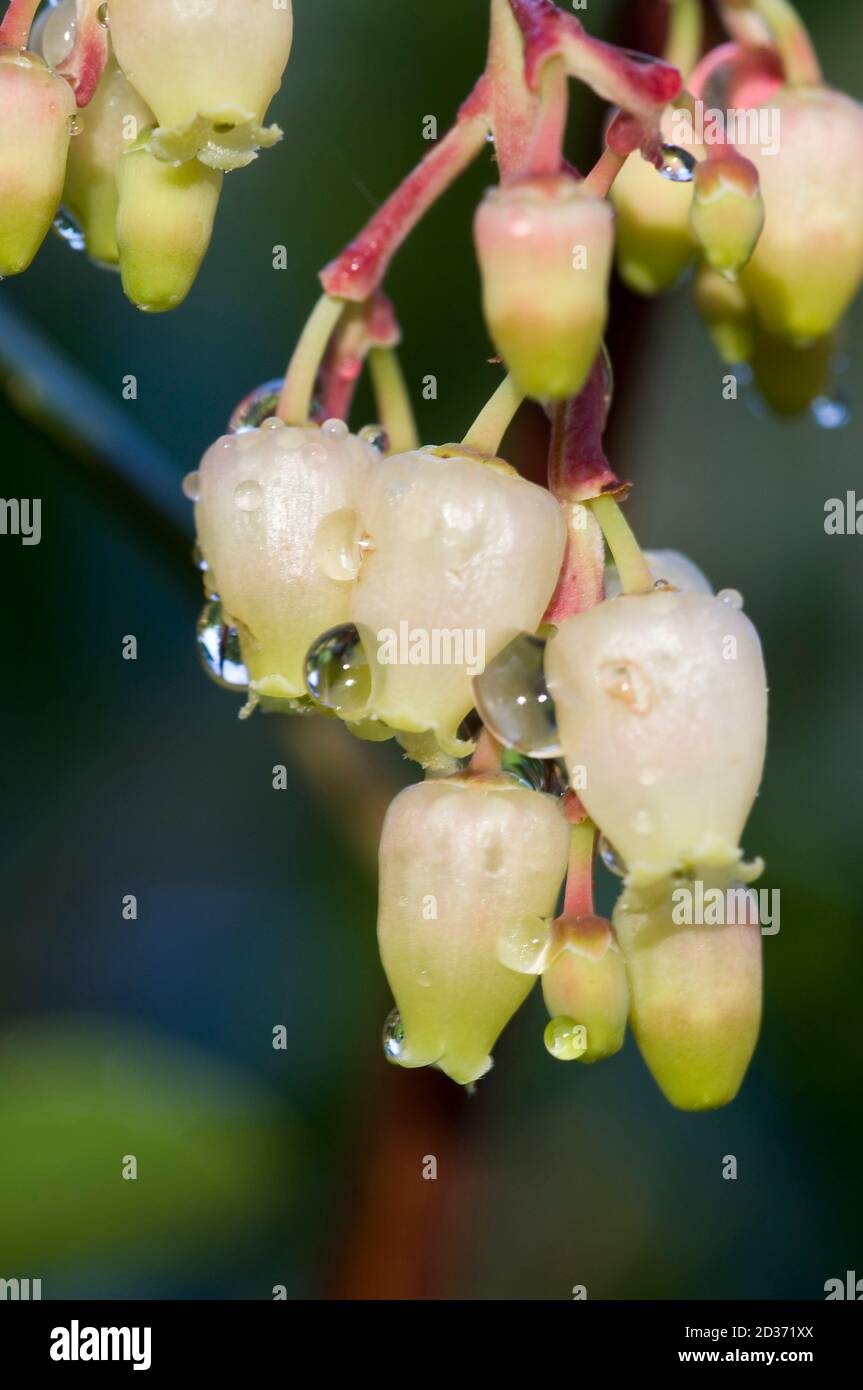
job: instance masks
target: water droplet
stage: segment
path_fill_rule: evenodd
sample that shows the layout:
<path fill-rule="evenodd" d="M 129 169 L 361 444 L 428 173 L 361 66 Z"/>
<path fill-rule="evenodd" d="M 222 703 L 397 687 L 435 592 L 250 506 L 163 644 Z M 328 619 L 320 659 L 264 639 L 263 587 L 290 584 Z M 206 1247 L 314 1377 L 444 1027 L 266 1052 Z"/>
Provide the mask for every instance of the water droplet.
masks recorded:
<path fill-rule="evenodd" d="M 332 418 L 325 421 L 321 428 L 322 434 L 331 440 L 339 442 L 347 438 L 349 433 L 348 427 L 344 420 L 336 418 Z"/>
<path fill-rule="evenodd" d="M 228 423 L 228 433 L 240 433 L 261 427 L 265 419 L 275 416 L 284 380 L 280 378 L 269 381 L 254 389 L 241 400 L 234 410 Z"/>
<path fill-rule="evenodd" d="M 248 673 L 243 662 L 237 630 L 224 622 L 221 603 L 217 600 L 211 600 L 204 608 L 197 624 L 197 636 L 198 652 L 205 670 L 218 685 L 233 691 L 242 691 L 248 687 Z"/>
<path fill-rule="evenodd" d="M 358 631 L 351 623 L 330 629 L 320 636 L 310 648 L 305 660 L 305 676 L 307 688 L 316 703 L 334 711 L 343 718 L 354 720 L 362 716 L 368 705 L 371 692 L 371 678 L 367 660 Z"/>
<path fill-rule="evenodd" d="M 193 501 L 197 501 L 200 496 L 200 473 L 196 470 L 186 474 L 182 481 L 182 490 L 187 499 Z"/>
<path fill-rule="evenodd" d="M 546 774 L 548 765 L 545 761 L 531 758 L 513 749 L 505 748 L 501 758 L 501 770 L 513 777 L 522 785 L 530 790 L 541 791 L 546 791 L 547 778 Z"/>
<path fill-rule="evenodd" d="M 84 118 L 78 113 L 73 113 L 68 119 L 68 125 L 70 136 L 73 137 L 83 132 L 84 126 Z"/>
<path fill-rule="evenodd" d="M 285 428 L 285 423 L 277 416 L 269 416 L 261 422 L 260 430 L 270 432 L 277 431 Z"/>
<path fill-rule="evenodd" d="M 677 592 L 676 587 L 666 579 L 660 578 L 655 581 L 653 586 L 654 590 L 662 592 Z"/>
<path fill-rule="evenodd" d="M 98 7 L 97 14 L 97 19 L 99 24 L 105 28 L 109 27 L 108 3 L 103 3 Z"/>
<path fill-rule="evenodd" d="M 598 842 L 598 851 L 601 861 L 610 872 L 616 876 L 622 878 L 626 877 L 626 865 L 618 853 L 605 836 L 601 835 Z"/>
<path fill-rule="evenodd" d="M 74 9 L 70 16 L 68 6 L 51 5 L 55 13 L 46 12 L 41 24 L 38 19 L 31 35 L 31 44 L 50 66 L 55 68 L 68 57 L 74 45 L 77 27 Z"/>
<path fill-rule="evenodd" d="M 326 447 L 321 443 L 316 441 L 312 441 L 303 445 L 300 451 L 301 458 L 306 464 L 315 466 L 326 462 L 328 458 Z"/>
<path fill-rule="evenodd" d="M 85 250 L 86 244 L 84 233 L 80 227 L 65 209 L 61 207 L 53 221 L 53 230 L 73 251 L 80 252 Z"/>
<path fill-rule="evenodd" d="M 406 1038 L 404 1026 L 398 1009 L 394 1007 L 387 1016 L 384 1024 L 382 1036 L 383 1051 L 388 1060 L 396 1063 L 404 1056 Z"/>
<path fill-rule="evenodd" d="M 527 917 L 518 922 L 506 925 L 498 935 L 496 943 L 496 956 L 499 963 L 520 974 L 537 975 L 542 973 L 547 963 L 548 954 L 553 938 L 552 924 L 538 917 Z"/>
<path fill-rule="evenodd" d="M 486 726 L 503 745 L 533 758 L 559 757 L 561 751 L 553 702 L 547 688 L 543 667 L 545 641 L 525 632 L 510 642 L 473 682 L 477 708 Z"/>
<path fill-rule="evenodd" d="M 417 984 L 423 988 L 428 988 L 432 986 L 433 982 L 431 974 L 427 969 L 422 969 L 417 976 Z"/>
<path fill-rule="evenodd" d="M 744 600 L 743 596 L 738 590 L 727 588 L 719 591 L 716 598 L 721 602 L 736 610 L 741 610 L 744 605 Z"/>
<path fill-rule="evenodd" d="M 243 512 L 252 512 L 257 510 L 261 507 L 263 500 L 263 490 L 259 482 L 255 480 L 249 480 L 238 483 L 234 490 L 234 502 L 237 509 Z"/>
<path fill-rule="evenodd" d="M 340 508 L 326 515 L 316 529 L 312 542 L 312 555 L 319 568 L 328 578 L 338 581 L 351 581 L 358 574 L 363 553 L 359 538 L 359 521 L 356 511 L 351 508 Z"/>
<path fill-rule="evenodd" d="M 812 418 L 819 427 L 826 430 L 832 430 L 842 428 L 848 424 L 851 418 L 851 408 L 847 400 L 841 392 L 835 390 L 832 395 L 821 395 L 815 398 L 810 407 Z"/>
<path fill-rule="evenodd" d="M 667 144 L 661 147 L 661 162 L 658 168 L 662 176 L 673 182 L 692 182 L 696 165 L 696 160 L 689 152 L 673 145 Z"/>
<path fill-rule="evenodd" d="M 584 1054 L 587 1049 L 587 1031 L 584 1025 L 576 1023 L 572 1018 L 560 1016 L 549 1021 L 544 1032 L 544 1043 L 547 1050 L 556 1060 L 567 1061 L 576 1060 Z"/>
<path fill-rule="evenodd" d="M 599 681 L 606 694 L 624 704 L 635 714 L 644 715 L 650 710 L 653 698 L 653 689 L 649 678 L 636 663 L 627 661 L 610 661 L 602 664 L 599 669 Z"/>
<path fill-rule="evenodd" d="M 371 424 L 362 427 L 359 432 L 359 438 L 373 447 L 382 455 L 388 453 L 390 448 L 390 442 L 388 434 L 382 426 L 375 424 Z"/>
<path fill-rule="evenodd" d="M 202 550 L 199 544 L 195 543 L 192 553 L 192 557 L 193 563 L 196 569 L 203 573 L 209 571 L 209 565 L 205 558 Z"/>

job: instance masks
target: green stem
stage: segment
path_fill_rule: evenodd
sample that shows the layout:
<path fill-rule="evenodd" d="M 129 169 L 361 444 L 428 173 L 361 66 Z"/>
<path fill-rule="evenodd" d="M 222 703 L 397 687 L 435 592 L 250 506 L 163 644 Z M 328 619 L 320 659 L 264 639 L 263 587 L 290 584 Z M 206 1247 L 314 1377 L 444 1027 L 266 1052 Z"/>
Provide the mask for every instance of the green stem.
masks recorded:
<path fill-rule="evenodd" d="M 509 374 L 497 389 L 478 416 L 462 441 L 465 447 L 490 457 L 496 456 L 507 429 L 524 399 L 524 394 Z"/>
<path fill-rule="evenodd" d="M 624 593 L 644 593 L 654 588 L 653 578 L 638 542 L 614 496 L 606 495 L 591 499 L 588 503 L 600 526 L 620 576 L 621 586 Z"/>
<path fill-rule="evenodd" d="M 819 61 L 809 34 L 802 20 L 788 0 L 751 0 L 751 7 L 765 23 L 771 34 L 782 61 L 786 80 L 789 86 L 817 85 L 823 80 Z"/>
<path fill-rule="evenodd" d="M 704 36 L 704 26 L 702 0 L 669 0 L 670 8 L 668 33 L 663 58 L 671 65 L 678 68 L 685 80 L 696 66 L 701 55 Z"/>
<path fill-rule="evenodd" d="M 378 347 L 370 350 L 368 359 L 370 374 L 377 406 L 378 421 L 388 435 L 391 453 L 402 453 L 415 450 L 419 444 L 414 416 L 410 398 L 396 351 L 388 347 Z"/>
<path fill-rule="evenodd" d="M 331 336 L 346 306 L 346 301 L 332 298 L 325 294 L 318 301 L 301 334 L 287 371 L 276 414 L 286 423 L 293 425 L 306 425 L 309 421 L 315 382 Z"/>

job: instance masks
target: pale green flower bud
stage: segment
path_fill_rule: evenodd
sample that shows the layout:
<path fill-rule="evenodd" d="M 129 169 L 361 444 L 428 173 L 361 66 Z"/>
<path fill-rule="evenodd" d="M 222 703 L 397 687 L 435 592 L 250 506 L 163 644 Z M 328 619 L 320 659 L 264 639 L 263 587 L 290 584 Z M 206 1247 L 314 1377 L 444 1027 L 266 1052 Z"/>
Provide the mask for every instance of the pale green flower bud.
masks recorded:
<path fill-rule="evenodd" d="M 710 267 L 723 276 L 735 278 L 749 260 L 763 228 L 765 215 L 757 171 L 752 163 L 730 150 L 703 162 L 696 166 L 690 221 L 693 232 Z"/>
<path fill-rule="evenodd" d="M 661 1090 L 673 1105 L 689 1111 L 723 1106 L 736 1096 L 754 1050 L 760 1026 L 762 989 L 761 938 L 756 912 L 745 907 L 743 886 L 722 872 L 702 880 L 702 896 L 718 889 L 728 905 L 717 924 L 679 924 L 681 895 L 697 893 L 693 880 L 673 880 L 645 890 L 626 889 L 614 911 L 614 926 L 626 961 L 632 1000 L 630 1019 L 642 1055 Z"/>
<path fill-rule="evenodd" d="M 119 65 L 153 111 L 159 123 L 151 138 L 151 149 L 159 158 L 170 160 L 196 158 L 216 169 L 230 170 L 250 163 L 259 148 L 271 146 L 282 136 L 277 126 L 263 127 L 267 107 L 278 89 L 290 54 L 293 27 L 291 0 L 198 0 L 194 3 L 155 3 L 151 0 L 110 0 L 111 37 Z"/>
<path fill-rule="evenodd" d="M 184 489 L 195 499 L 198 540 L 206 562 L 208 587 L 220 596 L 225 619 L 238 631 L 251 691 L 261 697 L 288 700 L 306 697 L 305 656 L 319 634 L 348 621 L 352 586 L 359 566 L 357 507 L 368 485 L 370 466 L 379 462 L 378 453 L 336 421 L 329 429 L 287 427 L 270 418 L 261 427 L 222 437 L 212 445 Z"/>
<path fill-rule="evenodd" d="M 71 87 L 35 54 L 8 48 L 0 48 L 0 277 L 21 273 L 30 264 L 57 214 L 62 189 L 68 148 L 76 107 Z"/>
<path fill-rule="evenodd" d="M 492 1065 L 491 1051 L 501 1031 L 529 993 L 536 976 L 508 968 L 498 959 L 501 947 L 514 933 L 547 930 L 544 919 L 552 916 L 568 859 L 569 829 L 556 798 L 525 789 L 508 777 L 463 776 L 418 783 L 403 790 L 388 809 L 381 838 L 378 934 L 382 962 L 400 1013 L 400 1027 L 391 1029 L 385 1046 L 390 1059 L 410 1068 L 436 1064 L 456 1082 L 467 1085 L 485 1074 Z"/>
<path fill-rule="evenodd" d="M 655 590 L 645 594 L 616 597 L 563 622 L 547 645 L 545 667 L 549 691 L 554 701 L 562 746 L 571 776 L 579 772 L 578 794 L 589 814 L 625 862 L 629 884 L 643 886 L 690 867 L 737 865 L 741 857 L 739 840 L 760 782 L 766 742 L 766 678 L 758 634 L 740 608 L 740 595 L 730 589 L 715 598 L 703 593 Z"/>
<path fill-rule="evenodd" d="M 546 1029 L 545 1040 L 548 1050 L 561 1060 L 577 1060 L 588 1063 L 614 1055 L 623 1046 L 629 1007 L 629 995 L 625 964 L 610 924 L 602 918 L 587 915 L 573 918 L 563 917 L 554 923 L 555 941 L 551 962 L 542 975 L 542 990 L 551 1021 Z"/>
<path fill-rule="evenodd" d="M 474 703 L 472 681 L 518 633 L 536 631 L 556 584 L 566 540 L 566 525 L 562 509 L 548 491 L 519 477 L 507 464 L 475 457 L 456 445 L 436 450 L 427 448 L 381 460 L 370 474 L 361 510 L 368 546 L 352 601 L 351 616 L 360 633 L 372 673 L 372 701 L 368 712 L 395 729 L 413 734 L 431 730 L 445 746 L 454 740 L 459 725 Z"/>
<path fill-rule="evenodd" d="M 692 201 L 692 183 L 667 180 L 637 151 L 629 155 L 612 186 L 609 196 L 616 213 L 616 262 L 619 275 L 629 288 L 642 295 L 655 295 L 668 289 L 675 283 L 694 255 L 695 243 L 689 220 Z"/>
<path fill-rule="evenodd" d="M 150 152 L 144 135 L 136 145 L 120 156 L 116 168 L 118 195 L 116 235 L 124 293 L 141 309 L 150 312 L 166 312 L 181 303 L 191 289 L 209 244 L 224 175 L 194 160 L 177 166 L 165 163 Z"/>

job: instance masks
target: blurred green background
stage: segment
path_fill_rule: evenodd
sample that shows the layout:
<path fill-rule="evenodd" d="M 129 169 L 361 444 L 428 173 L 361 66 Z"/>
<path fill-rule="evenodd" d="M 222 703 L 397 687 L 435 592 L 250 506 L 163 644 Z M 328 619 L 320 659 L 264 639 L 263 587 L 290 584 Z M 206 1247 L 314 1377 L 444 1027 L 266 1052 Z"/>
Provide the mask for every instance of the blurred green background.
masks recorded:
<path fill-rule="evenodd" d="M 183 539 L 142 499 L 0 397 L 0 496 L 42 498 L 42 544 L 0 538 L 4 628 L 0 1016 L 0 1278 L 42 1278 L 44 1297 L 266 1298 L 362 1297 L 565 1298 L 581 1283 L 591 1298 L 822 1298 L 825 1280 L 860 1267 L 860 1007 L 863 790 L 859 771 L 863 641 L 860 538 L 824 535 L 824 501 L 858 485 L 863 393 L 863 303 L 848 321 L 843 388 L 859 411 L 842 431 L 778 421 L 722 396 L 722 369 L 694 317 L 687 285 L 647 309 L 618 294 L 611 343 L 619 373 L 610 447 L 617 472 L 636 481 L 629 514 L 644 544 L 689 552 L 717 585 L 739 587 L 763 636 L 771 684 L 772 723 L 766 780 L 747 832 L 747 849 L 768 861 L 763 886 L 781 889 L 781 932 L 765 939 L 766 1009 L 762 1040 L 740 1098 L 715 1115 L 679 1115 L 661 1099 L 630 1040 L 621 1056 L 594 1069 L 556 1063 L 544 1052 L 538 990 L 498 1044 L 495 1069 L 470 1100 L 440 1076 L 402 1073 L 384 1063 L 378 1035 L 390 1002 L 376 955 L 370 833 L 387 796 L 413 773 L 389 745 L 360 750 L 332 725 L 236 718 L 238 700 L 208 683 L 198 666 L 193 631 L 201 596 L 180 482 L 248 389 L 280 372 L 317 292 L 316 275 L 424 150 L 422 118 L 434 113 L 442 131 L 483 63 L 485 0 L 295 0 L 296 48 L 273 114 L 286 132 L 281 145 L 227 180 L 212 247 L 189 301 L 169 316 L 144 317 L 124 301 L 118 281 L 50 237 L 27 275 L 0 286 L 0 300 L 96 387 L 107 439 L 133 424 L 154 446 L 129 458 L 187 527 Z M 499 378 L 480 317 L 469 219 L 494 171 L 489 153 L 433 212 L 398 258 L 387 281 L 404 328 L 403 362 L 426 440 L 458 438 Z M 863 32 L 854 0 L 802 1 L 830 81 L 860 97 Z M 659 5 L 593 0 L 581 17 L 592 31 L 644 47 Z M 572 157 L 585 164 L 597 147 L 601 105 L 587 95 L 574 103 Z M 273 791 L 272 767 L 286 763 L 290 789 Z M 422 377 L 438 377 L 438 401 L 420 399 Z M 121 659 L 124 635 L 138 637 L 138 661 Z M 616 883 L 603 873 L 599 903 L 609 910 Z M 137 895 L 138 920 L 123 920 L 123 895 Z M 289 269 L 272 270 L 276 244 L 288 246 Z M 137 376 L 138 399 L 122 400 L 122 378 Z M 722 1180 L 724 1156 L 737 1156 L 738 1180 Z M 126 1155 L 138 1160 L 137 1182 L 120 1177 Z M 438 1157 L 437 1181 L 421 1178 L 428 1154 Z M 373 418 L 363 394 L 354 423 Z"/>

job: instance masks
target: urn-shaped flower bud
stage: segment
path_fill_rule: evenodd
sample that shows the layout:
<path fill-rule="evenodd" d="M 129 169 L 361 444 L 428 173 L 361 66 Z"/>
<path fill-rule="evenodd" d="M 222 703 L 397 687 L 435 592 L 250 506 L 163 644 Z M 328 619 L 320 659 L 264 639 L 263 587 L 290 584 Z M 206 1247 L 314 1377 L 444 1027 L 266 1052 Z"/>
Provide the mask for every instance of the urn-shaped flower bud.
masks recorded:
<path fill-rule="evenodd" d="M 492 1065 L 491 1051 L 501 1031 L 528 994 L 536 977 L 506 967 L 499 959 L 500 944 L 520 932 L 545 931 L 545 919 L 553 914 L 567 859 L 569 831 L 556 798 L 522 788 L 512 778 L 463 775 L 416 784 L 399 793 L 387 812 L 381 838 L 378 936 L 383 965 L 401 1018 L 384 1039 L 388 1057 L 406 1067 L 436 1064 L 457 1083 L 468 1084 L 482 1076 Z"/>
<path fill-rule="evenodd" d="M 703 262 L 697 269 L 694 288 L 695 305 L 711 336 L 714 346 L 722 361 L 730 365 L 750 361 L 753 351 L 755 324 L 753 311 L 745 291 L 739 282 L 728 279 Z"/>
<path fill-rule="evenodd" d="M 370 465 L 379 455 L 338 421 L 323 429 L 288 427 L 271 418 L 260 427 L 220 438 L 208 449 L 197 473 L 187 480 L 186 491 L 195 497 L 198 539 L 207 567 L 208 588 L 220 596 L 225 620 L 237 630 L 253 693 L 281 701 L 302 698 L 307 694 L 303 667 L 307 651 L 319 634 L 348 621 L 351 590 L 359 561 L 356 549 L 359 539 L 356 508 L 367 486 Z"/>
<path fill-rule="evenodd" d="M 625 964 L 610 923 L 593 915 L 559 918 L 554 925 L 555 945 L 552 961 L 542 974 L 542 990 L 551 1021 L 546 1030 L 545 1039 L 548 1050 L 561 1060 L 595 1061 L 615 1054 L 623 1045 L 629 1007 L 629 995 Z"/>
<path fill-rule="evenodd" d="M 625 862 L 628 882 L 639 887 L 691 866 L 722 866 L 738 864 L 740 835 L 759 786 L 766 743 L 766 679 L 758 634 L 740 608 L 741 596 L 731 589 L 714 598 L 704 593 L 655 590 L 647 594 L 618 596 L 563 622 L 546 648 L 546 673 L 567 764 L 586 810 Z"/>
<path fill-rule="evenodd" d="M 693 232 L 710 267 L 721 275 L 734 278 L 748 262 L 764 226 L 764 205 L 760 190 L 758 174 L 753 163 L 731 151 L 704 161 L 696 167 L 690 221 Z"/>
<path fill-rule="evenodd" d="M 613 211 L 606 201 L 582 189 L 578 182 L 568 177 L 548 177 L 507 185 L 488 191 L 475 216 L 475 238 L 482 279 L 485 318 L 495 346 L 524 393 L 539 399 L 561 399 L 577 393 L 583 386 L 599 350 L 608 312 L 608 287 L 614 238 Z"/>
<path fill-rule="evenodd" d="M 427 448 L 381 460 L 368 480 L 361 511 L 368 546 L 352 600 L 351 616 L 360 633 L 373 675 L 369 714 L 406 733 L 433 731 L 443 746 L 455 739 L 458 726 L 474 704 L 472 681 L 518 633 L 536 631 L 556 583 L 565 544 L 565 522 L 561 508 L 548 491 L 521 478 L 505 463 L 470 455 L 460 445 L 436 449 Z"/>
<path fill-rule="evenodd" d="M 227 171 L 250 163 L 259 148 L 273 145 L 282 135 L 277 126 L 263 127 L 266 110 L 280 83 L 289 57 L 292 38 L 292 0 L 209 0 L 205 3 L 155 3 L 151 0 L 110 0 L 111 35 L 117 59 L 129 79 L 153 111 L 159 124 L 152 135 L 151 148 L 161 159 L 184 160 L 195 157 L 214 168 Z"/>
<path fill-rule="evenodd" d="M 76 106 L 70 85 L 50 69 L 38 55 L 9 48 L 0 48 L 0 277 L 19 273 L 28 267 L 57 214 L 63 183 L 68 148 Z"/>
<path fill-rule="evenodd" d="M 711 1109 L 728 1103 L 737 1093 L 754 1050 L 760 1026 L 762 988 L 761 941 L 756 902 L 743 886 L 722 873 L 696 881 L 679 879 L 642 890 L 626 888 L 614 912 L 614 926 L 626 960 L 632 1002 L 630 1019 L 641 1054 L 660 1088 L 671 1103 L 684 1110 Z"/>
<path fill-rule="evenodd" d="M 629 288 L 642 295 L 655 295 L 671 288 L 694 256 L 695 242 L 689 220 L 692 199 L 692 183 L 664 178 L 656 168 L 637 151 L 628 156 L 613 185 L 609 196 L 616 214 L 616 264 L 621 278 Z"/>
<path fill-rule="evenodd" d="M 146 134 L 119 158 L 116 168 L 118 195 L 116 234 L 123 290 L 131 301 L 146 312 L 164 312 L 182 303 L 190 290 L 208 248 L 224 175 L 195 161 L 174 165 L 163 162 L 149 151 Z"/>
<path fill-rule="evenodd" d="M 119 258 L 116 236 L 118 197 L 117 179 L 118 163 L 122 154 L 130 150 L 139 135 L 153 124 L 153 115 L 111 57 L 82 119 L 82 129 L 70 145 L 62 202 L 83 232 L 87 253 L 92 259 L 104 264 L 116 265 Z"/>
<path fill-rule="evenodd" d="M 756 143 L 739 144 L 739 149 L 758 169 L 766 212 L 765 227 L 741 280 L 766 330 L 776 335 L 804 341 L 829 334 L 847 309 L 863 278 L 863 107 L 842 93 L 826 88 L 802 87 L 784 91 L 774 99 L 781 121 L 778 152 L 768 153 Z"/>

